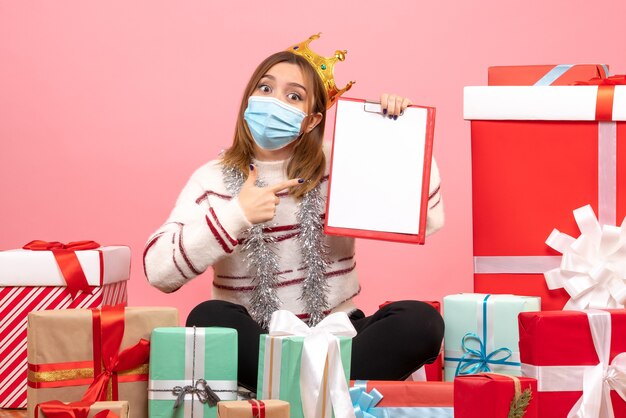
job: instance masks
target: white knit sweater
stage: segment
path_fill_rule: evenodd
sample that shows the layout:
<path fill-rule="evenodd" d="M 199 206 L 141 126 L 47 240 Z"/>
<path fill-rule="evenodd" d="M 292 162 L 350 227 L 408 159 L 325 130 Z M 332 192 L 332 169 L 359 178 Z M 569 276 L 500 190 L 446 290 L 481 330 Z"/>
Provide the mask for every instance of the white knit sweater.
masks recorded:
<path fill-rule="evenodd" d="M 239 244 L 244 231 L 251 226 L 244 215 L 237 198 L 230 195 L 225 186 L 219 161 L 213 160 L 196 170 L 182 191 L 169 218 L 149 239 L 144 250 L 144 269 L 150 283 L 164 292 L 173 292 L 213 265 L 214 273 L 212 296 L 216 299 L 230 301 L 249 308 L 251 292 L 254 287 L 253 278 L 249 272 Z M 308 318 L 300 298 L 305 274 L 302 268 L 302 262 L 297 237 L 300 231 L 296 219 L 297 201 L 286 192 L 281 192 L 275 217 L 264 230 L 276 238 L 276 250 L 279 256 L 280 270 L 277 293 L 282 303 L 281 309 L 287 309 L 304 319 Z M 349 312 L 355 309 L 352 299 L 359 293 L 360 287 L 357 277 L 355 255 L 355 239 L 346 237 L 324 236 L 330 251 L 330 265 L 327 271 L 330 310 Z M 433 159 L 431 173 L 429 207 L 427 218 L 427 235 L 442 227 L 444 221 L 443 206 L 439 189 L 440 180 L 437 165 Z M 285 161 L 267 162 L 254 160 L 260 179 L 271 185 L 287 180 L 285 170 Z M 327 176 L 325 176 L 321 188 L 324 199 L 327 193 Z M 324 143 L 324 150 L 329 161 L 330 144 Z"/>

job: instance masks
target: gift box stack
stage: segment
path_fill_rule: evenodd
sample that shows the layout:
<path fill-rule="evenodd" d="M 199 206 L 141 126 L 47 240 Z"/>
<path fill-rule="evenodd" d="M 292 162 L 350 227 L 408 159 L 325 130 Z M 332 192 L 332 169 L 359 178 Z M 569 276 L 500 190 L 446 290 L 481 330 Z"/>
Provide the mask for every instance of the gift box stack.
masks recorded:
<path fill-rule="evenodd" d="M 27 317 L 29 312 L 62 309 L 82 309 L 109 305 L 126 304 L 127 298 L 126 284 L 130 273 L 130 248 L 123 246 L 109 246 L 101 247 L 98 243 L 91 241 L 74 242 L 66 245 L 56 242 L 32 241 L 20 249 L 0 252 L 0 408 L 26 408 L 27 355 L 26 351 Z"/>
<path fill-rule="evenodd" d="M 607 76 L 607 67 L 599 65 L 563 66 L 500 67 L 489 69 L 489 86 L 464 88 L 464 117 L 471 121 L 473 193 L 474 259 L 474 289 L 481 294 L 449 297 L 444 300 L 446 327 L 446 377 L 455 375 L 455 417 L 489 416 L 590 417 L 626 416 L 626 270 L 626 193 L 623 187 L 626 181 L 624 137 L 626 133 L 626 76 Z M 515 315 L 498 310 L 498 298 L 524 299 L 541 297 L 541 311 L 533 301 L 533 309 L 515 308 Z M 483 305 L 474 314 L 454 300 L 471 296 Z M 468 322 L 477 315 L 473 330 Z"/>

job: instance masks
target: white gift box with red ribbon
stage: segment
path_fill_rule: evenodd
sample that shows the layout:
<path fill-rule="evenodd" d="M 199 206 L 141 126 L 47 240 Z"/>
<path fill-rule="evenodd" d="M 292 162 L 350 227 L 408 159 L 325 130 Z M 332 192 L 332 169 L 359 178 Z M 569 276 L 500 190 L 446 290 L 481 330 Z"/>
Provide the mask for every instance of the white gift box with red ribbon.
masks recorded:
<path fill-rule="evenodd" d="M 67 288 L 65 279 L 52 251 L 34 251 L 22 249 L 0 251 L 0 408 L 26 408 L 27 371 L 26 338 L 28 312 L 58 309 L 99 307 L 105 305 L 127 304 L 127 281 L 130 276 L 130 248 L 126 246 L 110 246 L 74 252 L 81 269 L 91 289 L 91 293 L 79 292 L 73 297 Z"/>

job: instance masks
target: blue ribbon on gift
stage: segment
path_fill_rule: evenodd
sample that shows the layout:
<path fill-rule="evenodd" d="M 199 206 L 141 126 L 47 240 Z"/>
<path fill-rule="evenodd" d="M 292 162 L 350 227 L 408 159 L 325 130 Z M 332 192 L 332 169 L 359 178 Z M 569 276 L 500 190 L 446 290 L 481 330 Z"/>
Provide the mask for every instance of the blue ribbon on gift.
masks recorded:
<path fill-rule="evenodd" d="M 397 418 L 453 418 L 454 412 L 452 407 L 377 407 L 376 405 L 382 400 L 383 396 L 378 390 L 374 388 L 367 394 L 366 389 L 367 381 L 362 380 L 358 380 L 354 382 L 354 387 L 350 388 L 350 396 L 354 407 L 356 418 L 388 418 L 392 417 Z"/>
<path fill-rule="evenodd" d="M 496 349 L 489 353 L 487 353 L 485 340 L 487 342 L 487 325 L 488 321 L 487 314 L 487 301 L 491 295 L 487 294 L 484 299 L 482 305 L 483 324 L 482 331 L 482 338 L 478 335 L 474 333 L 468 333 L 463 336 L 461 344 L 462 348 L 465 353 L 461 358 L 457 358 L 445 357 L 444 360 L 449 361 L 457 361 L 458 365 L 455 371 L 455 376 L 462 375 L 467 375 L 485 372 L 491 372 L 490 365 L 502 365 L 521 366 L 520 362 L 507 361 L 512 355 L 512 351 L 508 348 L 504 347 Z M 478 343 L 478 349 L 469 348 L 468 340 L 476 340 Z"/>
<path fill-rule="evenodd" d="M 378 390 L 374 388 L 368 394 L 366 391 L 366 381 L 360 380 L 356 380 L 354 386 L 349 390 L 356 418 L 383 418 L 387 415 L 379 408 L 374 407 L 382 400 L 383 396 Z"/>

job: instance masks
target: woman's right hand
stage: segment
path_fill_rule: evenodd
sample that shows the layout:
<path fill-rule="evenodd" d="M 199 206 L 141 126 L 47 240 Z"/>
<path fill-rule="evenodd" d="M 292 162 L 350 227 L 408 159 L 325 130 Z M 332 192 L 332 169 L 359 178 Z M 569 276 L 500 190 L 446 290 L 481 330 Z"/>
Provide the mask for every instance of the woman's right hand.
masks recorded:
<path fill-rule="evenodd" d="M 248 177 L 242 186 L 238 197 L 240 205 L 245 216 L 250 223 L 254 224 L 266 222 L 274 218 L 276 211 L 276 207 L 280 202 L 280 198 L 275 194 L 283 190 L 303 183 L 303 179 L 292 179 L 273 185 L 265 187 L 257 187 L 255 183 L 257 179 L 257 170 L 251 163 Z"/>

